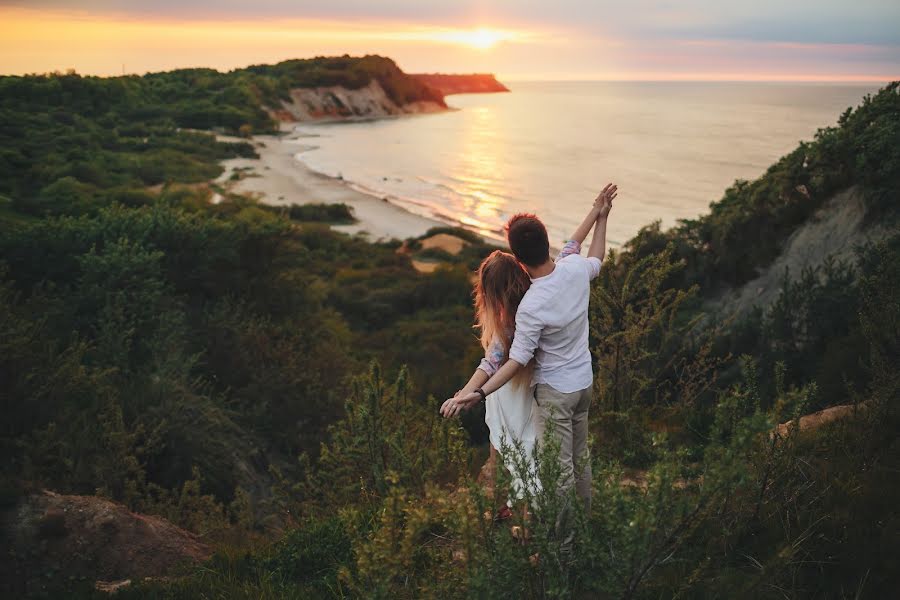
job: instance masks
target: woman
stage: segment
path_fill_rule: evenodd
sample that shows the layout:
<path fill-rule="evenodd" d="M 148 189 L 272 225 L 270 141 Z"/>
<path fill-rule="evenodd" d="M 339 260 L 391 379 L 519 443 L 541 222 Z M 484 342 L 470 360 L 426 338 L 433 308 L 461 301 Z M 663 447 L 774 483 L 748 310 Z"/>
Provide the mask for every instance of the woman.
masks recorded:
<path fill-rule="evenodd" d="M 477 388 L 505 362 L 515 328 L 515 317 L 518 306 L 531 283 L 528 275 L 512 254 L 497 250 L 483 261 L 479 269 L 475 289 L 476 326 L 480 331 L 485 355 L 476 371 L 461 392 L 466 393 L 470 387 Z M 518 476 L 523 466 L 530 468 L 535 439 L 533 389 L 531 384 L 532 368 L 526 368 L 508 384 L 485 399 L 485 421 L 489 429 L 492 459 L 501 451 L 506 465 L 513 478 L 513 489 L 519 498 L 522 494 L 522 481 Z M 504 506 L 498 514 L 499 519 L 508 516 L 510 507 Z M 518 453 L 520 466 L 515 465 Z"/>
<path fill-rule="evenodd" d="M 531 282 L 526 272 L 513 255 L 498 250 L 489 255 L 480 265 L 475 286 L 476 326 L 480 330 L 485 356 L 466 385 L 455 396 L 464 396 L 478 389 L 505 363 L 515 329 L 516 311 Z M 536 407 L 531 383 L 532 369 L 527 367 L 508 384 L 486 397 L 485 422 L 489 426 L 492 456 L 502 449 L 503 460 L 513 479 L 513 492 L 519 499 L 523 495 L 522 468 L 530 471 L 527 481 L 534 487 L 540 485 L 533 471 L 532 454 L 536 440 L 535 421 Z M 557 257 L 557 261 L 570 254 L 579 253 L 581 244 L 602 213 L 608 212 L 617 187 L 610 185 L 597 197 L 591 210 Z M 443 405 L 441 411 L 445 416 L 456 415 L 463 406 L 453 406 L 453 399 Z M 497 517 L 504 518 L 510 514 L 506 506 Z"/>

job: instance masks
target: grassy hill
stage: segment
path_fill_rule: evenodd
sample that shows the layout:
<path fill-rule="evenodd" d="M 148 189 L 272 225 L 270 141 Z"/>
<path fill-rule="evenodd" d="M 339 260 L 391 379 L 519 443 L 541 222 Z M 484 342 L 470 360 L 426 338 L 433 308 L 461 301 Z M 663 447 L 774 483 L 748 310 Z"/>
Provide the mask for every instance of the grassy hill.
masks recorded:
<path fill-rule="evenodd" d="M 229 113 L 242 125 L 286 86 L 358 75 L 332 73 L 322 65 L 361 64 L 345 58 L 253 68 L 227 75 L 197 70 L 107 80 L 69 76 L 0 79 L 0 195 L 0 409 L 0 506 L 7 523 L 23 499 L 41 489 L 106 497 L 200 534 L 218 551 L 210 561 L 171 580 L 137 583 L 118 592 L 124 597 L 611 597 L 881 597 L 897 587 L 899 492 L 896 481 L 900 337 L 900 235 L 860 250 L 856 266 L 833 263 L 785 281 L 774 305 L 734 321 L 719 322 L 702 310 L 708 298 L 749 280 L 777 259 L 791 234 L 837 194 L 853 187 L 863 196 L 867 220 L 896 225 L 900 167 L 900 97 L 893 83 L 782 159 L 757 181 L 735 183 L 706 215 L 664 232 L 652 224 L 607 260 L 592 293 L 591 341 L 598 381 L 592 413 L 595 511 L 578 519 L 577 565 L 561 568 L 548 524 L 559 506 L 553 493 L 531 499 L 548 517 L 530 523 L 531 539 L 526 546 L 482 517 L 501 502 L 507 477 L 499 473 L 496 498 L 473 480 L 484 452 L 481 414 L 468 415 L 462 424 L 440 420 L 436 408 L 478 362 L 479 349 L 472 333 L 469 274 L 491 248 L 472 242 L 433 273 L 418 273 L 398 242 L 372 244 L 333 232 L 315 219 L 338 210 L 280 212 L 233 195 L 213 206 L 199 183 L 219 174 L 218 160 L 253 150 L 185 127 L 221 126 Z M 12 595 L 92 594 L 92 583 L 56 564 L 37 571 L 42 551 L 38 543 L 27 557 L 8 553 L 0 569 L 0 591 Z M 818 428 L 772 435 L 776 425 L 836 404 L 855 406 L 848 417 Z M 255 76 L 275 85 L 252 91 Z"/>
<path fill-rule="evenodd" d="M 343 57 L 285 61 L 275 65 L 259 65 L 224 73 L 211 69 L 187 69 L 145 75 L 104 78 L 62 74 L 0 77 L 0 195 L 12 198 L 19 211 L 28 214 L 78 214 L 114 203 L 136 206 L 150 204 L 154 195 L 146 189 L 164 183 L 194 183 L 207 181 L 222 172 L 218 161 L 231 157 L 256 155 L 249 144 L 226 144 L 192 130 L 216 130 L 241 134 L 278 131 L 270 110 L 279 108 L 282 100 L 289 101 L 291 89 L 337 85 L 356 90 L 376 80 L 397 106 L 425 100 L 444 106 L 442 95 L 401 71 L 392 60 L 377 56 Z"/>

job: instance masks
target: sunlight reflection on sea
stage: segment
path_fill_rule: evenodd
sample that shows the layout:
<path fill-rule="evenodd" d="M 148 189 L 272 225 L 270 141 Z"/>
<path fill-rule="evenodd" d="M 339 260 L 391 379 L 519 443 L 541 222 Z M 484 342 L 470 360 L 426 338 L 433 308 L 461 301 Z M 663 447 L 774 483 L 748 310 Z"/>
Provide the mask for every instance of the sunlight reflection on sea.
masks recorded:
<path fill-rule="evenodd" d="M 802 140 L 811 138 L 818 128 L 835 124 L 840 113 L 877 87 L 845 84 L 536 82 L 513 85 L 511 94 L 451 95 L 447 102 L 460 110 L 438 114 L 368 122 L 304 125 L 298 130 L 317 137 L 310 140 L 314 148 L 298 155 L 309 167 L 332 176 L 340 175 L 358 188 L 417 212 L 501 238 L 503 222 L 517 211 L 537 212 L 546 222 L 554 245 L 559 245 L 586 213 L 595 195 L 608 180 L 620 184 L 620 196 L 609 225 L 610 244 L 621 244 L 650 222 L 659 219 L 666 228 L 681 219 L 698 217 L 738 178 L 753 179 Z"/>

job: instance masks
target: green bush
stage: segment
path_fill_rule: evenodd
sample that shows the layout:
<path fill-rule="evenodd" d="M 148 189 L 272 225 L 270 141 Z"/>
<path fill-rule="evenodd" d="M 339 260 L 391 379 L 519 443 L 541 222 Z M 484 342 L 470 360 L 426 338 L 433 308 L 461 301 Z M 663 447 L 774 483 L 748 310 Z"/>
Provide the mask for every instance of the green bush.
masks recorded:
<path fill-rule="evenodd" d="M 347 204 L 311 204 L 301 205 L 291 204 L 287 210 L 289 218 L 296 221 L 313 222 L 340 223 L 351 223 L 355 221 L 352 210 Z M 283 210 L 279 208 L 275 210 Z"/>
<path fill-rule="evenodd" d="M 287 582 L 304 584 L 306 586 L 318 588 L 320 593 L 325 594 L 336 590 L 339 569 L 349 564 L 352 558 L 352 541 L 342 521 L 336 517 L 320 521 L 311 521 L 289 532 L 274 546 L 269 555 L 261 561 L 262 568 L 275 574 Z"/>

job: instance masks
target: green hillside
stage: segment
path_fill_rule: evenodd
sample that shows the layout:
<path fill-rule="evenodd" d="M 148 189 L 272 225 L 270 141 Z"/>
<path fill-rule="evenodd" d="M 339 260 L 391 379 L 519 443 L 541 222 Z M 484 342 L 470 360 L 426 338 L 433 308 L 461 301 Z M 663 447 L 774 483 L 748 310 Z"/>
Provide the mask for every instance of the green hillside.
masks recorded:
<path fill-rule="evenodd" d="M 447 597 L 730 598 L 791 597 L 801 598 L 886 597 L 900 582 L 894 565 L 900 556 L 898 462 L 900 323 L 900 235 L 860 250 L 857 265 L 833 264 L 786 282 L 777 303 L 736 323 L 702 314 L 703 299 L 749 279 L 778 255 L 786 238 L 833 194 L 857 185 L 873 223 L 896 223 L 900 170 L 900 85 L 892 83 L 783 159 L 756 181 L 735 183 L 705 216 L 664 232 L 652 224 L 608 260 L 592 292 L 591 333 L 598 383 L 592 417 L 595 498 L 593 514 L 578 518 L 577 565 L 562 569 L 547 526 L 559 505 L 553 493 L 531 499 L 548 518 L 528 524 L 531 539 L 524 546 L 482 516 L 501 502 L 506 476 L 499 474 L 495 498 L 473 481 L 485 453 L 482 414 L 445 422 L 436 414 L 441 399 L 461 386 L 481 351 L 471 329 L 471 272 L 491 248 L 475 242 L 432 274 L 417 273 L 397 242 L 374 244 L 333 232 L 316 218 L 342 213 L 335 207 L 283 213 L 234 195 L 210 205 L 208 184 L 223 157 L 251 155 L 251 145 L 217 143 L 212 135 L 183 128 L 268 126 L 261 104 L 301 81 L 362 85 L 388 63 L 371 57 L 296 61 L 224 74 L 203 70 L 108 79 L 55 76 L 0 79 L 0 316 L 0 450 L 0 505 L 7 515 L 36 490 L 104 496 L 198 532 L 218 552 L 209 562 L 162 581 L 134 582 L 117 596 L 163 598 Z M 91 581 L 61 565 L 42 566 L 40 546 L 0 560 L 0 591 L 13 596 L 95 595 Z M 814 429 L 771 434 L 776 425 L 837 404 L 857 406 L 849 416 Z M 541 456 L 545 481 L 553 480 L 552 457 Z"/>
<path fill-rule="evenodd" d="M 78 214 L 117 202 L 131 206 L 151 204 L 153 196 L 146 188 L 168 182 L 194 183 L 207 181 L 220 173 L 219 160 L 239 156 L 256 156 L 249 144 L 218 143 L 211 137 L 190 130 L 209 129 L 244 135 L 278 130 L 267 108 L 277 108 L 293 88 L 340 85 L 355 90 L 376 79 L 390 98 L 399 105 L 426 99 L 444 106 L 442 95 L 402 72 L 391 59 L 376 56 L 342 57 L 284 61 L 278 64 L 254 66 L 225 73 L 210 69 L 187 69 L 136 76 L 104 78 L 64 74 L 0 77 L 0 195 L 12 197 L 21 212 L 32 214 Z"/>

